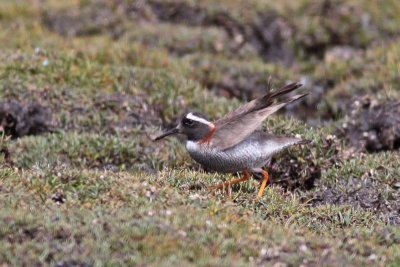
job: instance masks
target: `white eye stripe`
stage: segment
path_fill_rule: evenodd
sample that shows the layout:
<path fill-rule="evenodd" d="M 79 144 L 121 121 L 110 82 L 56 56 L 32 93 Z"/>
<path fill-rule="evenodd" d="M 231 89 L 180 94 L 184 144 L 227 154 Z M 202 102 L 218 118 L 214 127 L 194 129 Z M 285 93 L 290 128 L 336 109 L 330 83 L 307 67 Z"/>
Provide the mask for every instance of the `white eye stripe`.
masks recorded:
<path fill-rule="evenodd" d="M 186 116 L 186 118 L 192 120 L 205 124 L 209 125 L 213 125 L 213 123 L 203 118 L 201 118 L 191 113 L 188 113 Z"/>

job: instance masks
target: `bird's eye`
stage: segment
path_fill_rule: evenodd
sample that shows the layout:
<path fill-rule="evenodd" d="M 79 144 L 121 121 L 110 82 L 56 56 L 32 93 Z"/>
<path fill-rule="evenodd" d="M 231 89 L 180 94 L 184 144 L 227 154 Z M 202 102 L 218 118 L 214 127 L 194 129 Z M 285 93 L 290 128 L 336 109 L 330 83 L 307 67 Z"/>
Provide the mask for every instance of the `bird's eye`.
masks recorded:
<path fill-rule="evenodd" d="M 185 126 L 192 126 L 194 123 L 194 121 L 190 119 L 185 118 L 182 122 Z"/>

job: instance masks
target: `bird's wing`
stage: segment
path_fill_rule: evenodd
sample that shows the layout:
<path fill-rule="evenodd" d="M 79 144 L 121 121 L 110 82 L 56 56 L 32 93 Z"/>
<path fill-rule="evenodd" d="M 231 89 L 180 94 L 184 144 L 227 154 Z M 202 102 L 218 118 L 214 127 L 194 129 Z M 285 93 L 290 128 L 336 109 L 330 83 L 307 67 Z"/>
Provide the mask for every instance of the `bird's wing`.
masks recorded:
<path fill-rule="evenodd" d="M 270 84 L 268 84 L 267 93 L 263 96 L 253 100 L 241 106 L 235 110 L 226 114 L 224 117 L 215 121 L 215 124 L 222 125 L 228 122 L 237 117 L 243 116 L 244 113 L 250 113 L 267 107 L 271 105 L 274 98 L 288 93 L 302 86 L 302 84 L 298 83 L 291 83 L 274 92 L 270 92 L 271 88 Z"/>
<path fill-rule="evenodd" d="M 246 138 L 259 127 L 260 124 L 269 116 L 287 104 L 297 100 L 308 94 L 296 95 L 288 99 L 287 101 L 271 105 L 271 98 L 273 98 L 284 93 L 279 93 L 286 87 L 274 93 L 268 93 L 268 94 L 263 97 L 256 99 L 228 114 L 221 119 L 214 122 L 216 128 L 212 140 L 212 147 L 221 150 L 229 148 L 237 144 Z M 284 92 L 286 93 L 298 88 L 298 84 L 296 84 L 295 88 Z M 266 106 L 262 104 L 268 102 Z"/>

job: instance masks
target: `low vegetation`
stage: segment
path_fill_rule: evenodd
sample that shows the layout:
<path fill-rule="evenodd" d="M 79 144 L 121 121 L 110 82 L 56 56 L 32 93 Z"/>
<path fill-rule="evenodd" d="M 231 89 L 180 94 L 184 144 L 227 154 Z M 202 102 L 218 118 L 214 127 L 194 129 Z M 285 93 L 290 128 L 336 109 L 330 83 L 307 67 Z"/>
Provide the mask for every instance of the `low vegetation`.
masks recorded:
<path fill-rule="evenodd" d="M 395 0 L 377 4 L 364 0 L 340 1 L 225 1 L 137 1 L 119 0 L 107 1 L 5 0 L 0 3 L 0 255 L 0 263 L 7 265 L 95 266 L 110 265 L 186 265 L 190 266 L 303 265 L 397 266 L 400 261 L 400 190 L 399 77 L 400 69 L 399 20 L 400 4 Z M 313 141 L 310 145 L 293 148 L 276 156 L 267 167 L 272 180 L 260 201 L 253 201 L 261 180 L 255 176 L 248 182 L 232 186 L 230 199 L 226 190 L 211 192 L 204 188 L 235 178 L 235 174 L 207 173 L 189 158 L 180 139 L 171 138 L 161 142 L 151 141 L 162 130 L 173 125 L 182 113 L 191 110 L 200 111 L 215 119 L 262 93 L 270 76 L 275 89 L 294 80 L 305 84 L 299 91 L 311 93 L 304 101 L 291 105 L 265 122 L 262 129 L 277 134 L 299 136 Z"/>

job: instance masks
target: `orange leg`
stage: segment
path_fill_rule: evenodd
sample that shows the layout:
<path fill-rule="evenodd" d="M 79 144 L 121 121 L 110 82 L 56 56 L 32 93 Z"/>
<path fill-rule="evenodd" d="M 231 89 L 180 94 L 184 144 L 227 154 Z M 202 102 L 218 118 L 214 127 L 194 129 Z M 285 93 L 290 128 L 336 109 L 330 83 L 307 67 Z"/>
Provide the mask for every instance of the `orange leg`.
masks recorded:
<path fill-rule="evenodd" d="M 245 181 L 249 179 L 250 175 L 247 171 L 243 171 L 244 176 L 241 178 L 236 180 L 223 183 L 216 186 L 208 187 L 207 190 L 221 189 L 229 186 L 235 184 L 239 183 L 243 181 Z"/>
<path fill-rule="evenodd" d="M 268 172 L 263 170 L 261 170 L 261 172 L 263 175 L 263 180 L 259 191 L 256 198 L 254 199 L 256 200 L 262 197 L 263 192 L 266 186 L 266 184 L 268 180 Z"/>
<path fill-rule="evenodd" d="M 227 189 L 228 191 L 228 199 L 231 200 L 232 196 L 232 190 L 230 185 Z"/>

